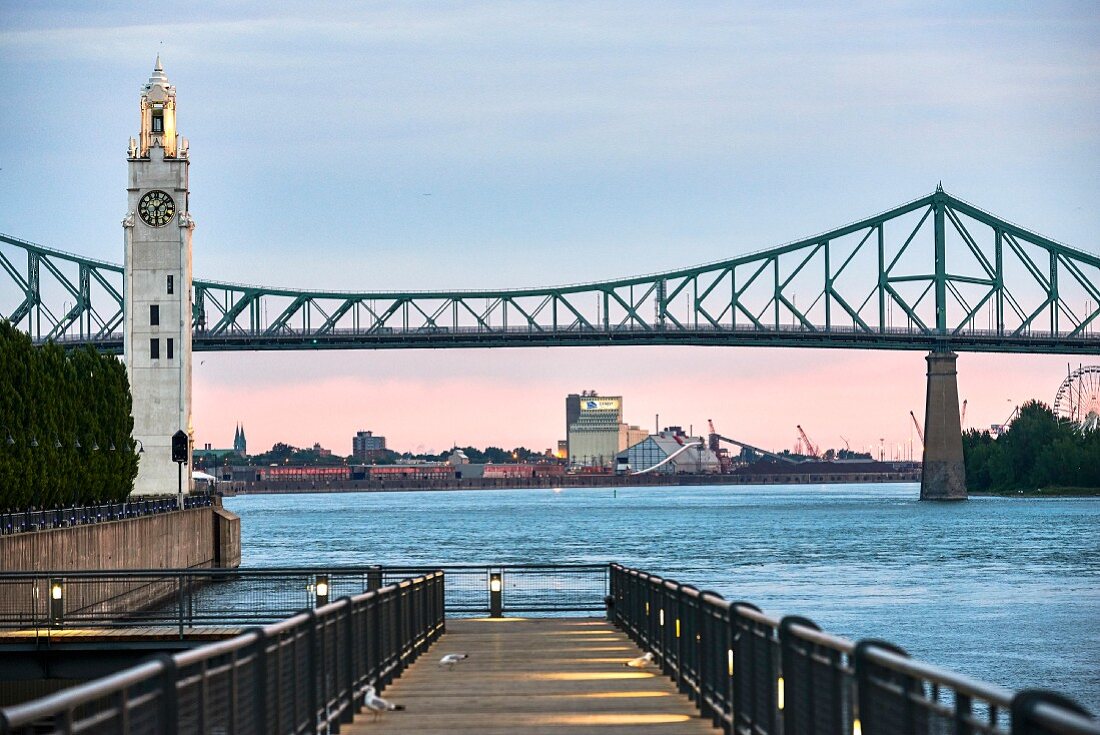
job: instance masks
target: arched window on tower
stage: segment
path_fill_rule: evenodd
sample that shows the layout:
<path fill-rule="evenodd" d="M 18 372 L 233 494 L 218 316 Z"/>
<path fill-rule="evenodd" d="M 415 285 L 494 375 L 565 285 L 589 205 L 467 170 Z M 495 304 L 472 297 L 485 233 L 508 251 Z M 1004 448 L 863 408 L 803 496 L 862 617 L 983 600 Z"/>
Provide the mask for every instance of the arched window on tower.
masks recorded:
<path fill-rule="evenodd" d="M 152 113 L 152 126 L 151 131 L 154 133 L 163 133 L 164 127 L 163 110 L 159 109 L 154 109 Z"/>

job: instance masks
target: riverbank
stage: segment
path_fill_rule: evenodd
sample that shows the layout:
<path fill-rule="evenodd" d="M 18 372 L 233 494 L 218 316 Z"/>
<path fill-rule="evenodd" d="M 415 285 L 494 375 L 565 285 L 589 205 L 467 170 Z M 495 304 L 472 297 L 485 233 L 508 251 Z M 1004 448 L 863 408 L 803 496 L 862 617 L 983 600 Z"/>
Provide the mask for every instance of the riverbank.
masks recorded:
<path fill-rule="evenodd" d="M 969 496 L 1006 497 L 1100 497 L 1100 488 L 1064 487 L 1049 487 L 1051 488 L 1021 489 L 998 491 L 987 490 L 981 491 L 970 491 Z"/>
<path fill-rule="evenodd" d="M 375 492 L 544 489 L 563 488 L 593 488 L 795 485 L 826 485 L 857 483 L 911 483 L 920 481 L 920 470 L 902 469 L 886 472 L 860 472 L 820 471 L 804 472 L 785 468 L 770 473 L 742 473 L 725 475 L 701 474 L 592 475 L 582 474 L 552 477 L 468 478 L 423 479 L 407 478 L 348 480 L 321 482 L 285 482 L 281 481 L 221 482 L 217 490 L 226 497 L 255 494 Z"/>

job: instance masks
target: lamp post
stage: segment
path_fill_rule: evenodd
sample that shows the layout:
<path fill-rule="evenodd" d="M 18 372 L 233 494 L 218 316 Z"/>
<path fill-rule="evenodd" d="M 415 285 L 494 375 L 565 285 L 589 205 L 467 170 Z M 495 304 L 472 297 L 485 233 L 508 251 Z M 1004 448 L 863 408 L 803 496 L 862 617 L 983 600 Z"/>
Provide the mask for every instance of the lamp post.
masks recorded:
<path fill-rule="evenodd" d="M 182 483 L 182 466 L 187 463 L 187 453 L 189 439 L 187 433 L 181 429 L 174 434 L 172 438 L 172 461 L 176 462 L 178 466 L 178 509 L 183 510 Z"/>

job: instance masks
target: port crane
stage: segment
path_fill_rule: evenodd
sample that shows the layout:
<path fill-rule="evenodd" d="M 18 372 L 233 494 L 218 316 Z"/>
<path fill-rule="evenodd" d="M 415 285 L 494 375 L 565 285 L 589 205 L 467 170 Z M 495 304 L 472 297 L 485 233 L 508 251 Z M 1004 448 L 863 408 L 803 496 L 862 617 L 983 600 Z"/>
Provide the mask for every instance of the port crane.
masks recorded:
<path fill-rule="evenodd" d="M 918 436 L 923 446 L 925 441 L 923 431 L 918 421 L 915 416 L 914 412 L 911 409 L 910 414 Z"/>
<path fill-rule="evenodd" d="M 807 454 L 817 459 L 820 455 L 819 448 L 814 444 L 811 441 L 801 426 L 797 425 L 796 427 L 803 442 L 806 448 Z"/>

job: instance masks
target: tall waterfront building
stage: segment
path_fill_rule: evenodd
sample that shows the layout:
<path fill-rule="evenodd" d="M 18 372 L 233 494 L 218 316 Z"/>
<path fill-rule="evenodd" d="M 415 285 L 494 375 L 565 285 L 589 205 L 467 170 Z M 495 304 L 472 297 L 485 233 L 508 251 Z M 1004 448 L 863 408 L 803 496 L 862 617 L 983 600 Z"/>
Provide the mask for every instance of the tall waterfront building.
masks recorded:
<path fill-rule="evenodd" d="M 571 415 L 576 417 L 567 424 L 567 448 L 569 463 L 573 465 L 607 467 L 612 465 L 618 452 L 644 438 L 648 433 L 634 426 L 623 423 L 622 396 L 601 396 L 592 391 L 586 391 L 580 394 L 569 394 L 566 399 L 567 421 Z"/>
<path fill-rule="evenodd" d="M 140 92 L 140 137 L 130 139 L 128 153 L 128 199 L 126 216 L 123 220 L 125 256 L 124 293 L 124 354 L 133 397 L 134 437 L 142 446 L 134 494 L 159 494 L 177 492 L 177 465 L 172 461 L 171 438 L 180 429 L 193 438 L 191 389 L 192 251 L 193 221 L 189 213 L 188 150 L 187 140 L 179 138 L 176 128 L 176 91 L 167 78 L 158 56 L 151 76 Z M 188 463 L 193 452 L 188 441 Z"/>

